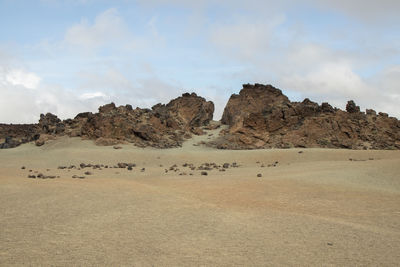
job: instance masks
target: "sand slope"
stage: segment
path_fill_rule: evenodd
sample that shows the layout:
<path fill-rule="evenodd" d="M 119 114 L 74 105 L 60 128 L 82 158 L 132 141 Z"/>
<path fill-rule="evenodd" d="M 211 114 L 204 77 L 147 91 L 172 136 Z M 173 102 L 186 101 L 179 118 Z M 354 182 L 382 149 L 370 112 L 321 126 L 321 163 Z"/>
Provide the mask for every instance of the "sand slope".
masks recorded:
<path fill-rule="evenodd" d="M 222 151 L 193 145 L 197 140 L 186 143 L 183 148 L 163 150 L 136 148 L 130 145 L 123 145 L 123 150 L 94 146 L 92 142 L 71 138 L 61 138 L 42 147 L 27 144 L 15 149 L 0 150 L 0 265 L 114 265 L 157 266 L 242 266 L 291 265 L 344 266 L 365 265 L 396 266 L 400 260 L 400 151 L 363 151 L 306 149 L 276 150 L 244 151 Z M 94 174 L 82 179 L 71 179 L 72 174 L 82 175 L 84 170 L 57 170 L 58 165 L 78 164 L 82 162 L 114 165 L 119 162 L 136 162 L 135 170 L 117 169 L 89 170 Z M 207 176 L 201 176 L 199 171 L 186 170 L 181 164 L 192 163 L 197 166 L 205 162 L 214 162 L 218 164 L 237 162 L 240 166 L 223 172 L 209 171 Z M 27 179 L 30 170 L 61 176 L 56 179 Z M 172 164 L 177 164 L 180 171 L 164 173 Z M 193 175 L 178 175 L 184 171 Z M 266 167 L 277 162 L 276 167 Z M 257 173 L 264 175 L 258 179 Z"/>

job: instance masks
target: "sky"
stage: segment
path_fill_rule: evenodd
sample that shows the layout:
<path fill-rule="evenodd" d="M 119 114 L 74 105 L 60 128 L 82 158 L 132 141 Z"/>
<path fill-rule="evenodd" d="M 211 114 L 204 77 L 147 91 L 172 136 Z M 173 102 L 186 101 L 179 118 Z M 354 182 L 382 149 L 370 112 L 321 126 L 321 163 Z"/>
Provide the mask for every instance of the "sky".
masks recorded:
<path fill-rule="evenodd" d="M 214 119 L 220 119 L 223 109 L 231 94 L 238 93 L 245 83 L 271 84 L 279 88 L 294 102 L 308 98 L 319 103 L 326 102 L 343 109 L 349 99 L 354 100 L 362 109 L 369 108 L 400 118 L 400 0 L 302 0 L 294 1 L 222 0 L 218 1 L 204 0 L 32 0 L 0 0 L 0 123 L 36 123 L 41 113 L 51 112 L 62 119 L 73 118 L 78 112 L 97 111 L 98 106 L 112 102 L 121 105 L 129 104 L 143 108 L 149 108 L 158 103 L 166 103 L 186 92 L 194 92 L 215 103 Z"/>

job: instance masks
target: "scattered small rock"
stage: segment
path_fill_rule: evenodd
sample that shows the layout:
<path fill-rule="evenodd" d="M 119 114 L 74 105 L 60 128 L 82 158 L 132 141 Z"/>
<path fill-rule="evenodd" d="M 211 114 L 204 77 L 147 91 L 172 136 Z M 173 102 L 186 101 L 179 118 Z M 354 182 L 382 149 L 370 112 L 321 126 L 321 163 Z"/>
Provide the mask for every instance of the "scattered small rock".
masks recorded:
<path fill-rule="evenodd" d="M 26 169 L 26 167 L 24 166 L 22 166 L 21 169 Z"/>
<path fill-rule="evenodd" d="M 28 175 L 28 178 L 36 178 L 36 176 L 34 175 Z"/>
<path fill-rule="evenodd" d="M 88 171 L 87 171 L 83 174 L 88 175 L 92 175 L 92 173 Z"/>
<path fill-rule="evenodd" d="M 118 164 L 118 168 L 125 168 L 129 165 L 126 163 L 118 163 L 117 166 Z"/>
<path fill-rule="evenodd" d="M 207 176 L 209 174 L 205 171 L 203 171 L 202 170 L 201 175 Z"/>
<path fill-rule="evenodd" d="M 256 177 L 262 177 L 262 174 L 260 173 L 256 175 L 258 176 Z"/>
<path fill-rule="evenodd" d="M 120 146 L 115 145 L 114 147 L 113 145 L 113 148 L 119 150 L 117 149 L 122 149 L 122 147 Z"/>

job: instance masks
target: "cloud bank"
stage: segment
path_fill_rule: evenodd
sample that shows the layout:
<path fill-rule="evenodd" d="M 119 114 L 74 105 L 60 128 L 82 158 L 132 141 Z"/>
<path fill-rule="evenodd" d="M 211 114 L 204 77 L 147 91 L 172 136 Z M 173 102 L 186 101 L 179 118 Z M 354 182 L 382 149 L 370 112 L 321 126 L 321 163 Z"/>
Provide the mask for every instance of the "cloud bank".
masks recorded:
<path fill-rule="evenodd" d="M 320 102 L 326 101 L 343 109 L 347 100 L 353 99 L 363 108 L 372 108 L 400 117 L 398 102 L 400 97 L 400 19 L 396 14 L 400 7 L 400 2 L 391 0 L 375 1 L 317 1 L 311 0 L 274 2 L 251 0 L 245 2 L 236 0 L 168 1 L 159 0 L 141 1 L 75 1 L 47 0 L 40 2 L 45 10 L 69 9 L 75 12 L 85 10 L 80 16 L 63 24 L 59 30 L 60 34 L 46 37 L 38 43 L 26 40 L 13 43 L 0 41 L 0 74 L 1 110 L 0 121 L 9 123 L 36 122 L 40 113 L 51 112 L 65 119 L 83 111 L 95 111 L 99 105 L 113 101 L 119 104 L 130 104 L 134 106 L 149 107 L 159 102 L 166 102 L 186 91 L 194 91 L 216 103 L 215 119 L 219 119 L 230 94 L 239 92 L 242 83 L 270 83 L 280 88 L 295 101 L 306 97 Z M 24 33 L 16 31 L 10 35 L 9 39 Z"/>

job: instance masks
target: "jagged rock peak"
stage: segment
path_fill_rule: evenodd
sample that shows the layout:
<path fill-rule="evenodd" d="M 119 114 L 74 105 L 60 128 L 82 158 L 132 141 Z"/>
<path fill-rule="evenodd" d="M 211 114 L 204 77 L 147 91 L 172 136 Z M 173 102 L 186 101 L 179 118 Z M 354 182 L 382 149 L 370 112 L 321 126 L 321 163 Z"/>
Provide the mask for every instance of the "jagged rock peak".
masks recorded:
<path fill-rule="evenodd" d="M 354 101 L 353 100 L 349 100 L 346 105 L 346 111 L 350 113 L 359 113 L 360 111 L 360 107 L 356 105 Z"/>

